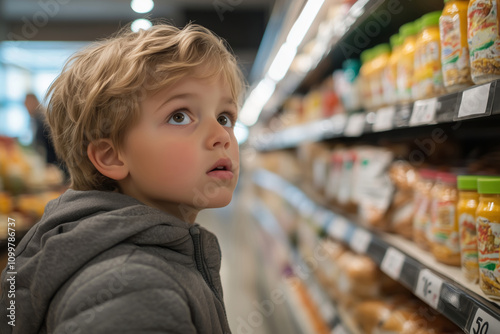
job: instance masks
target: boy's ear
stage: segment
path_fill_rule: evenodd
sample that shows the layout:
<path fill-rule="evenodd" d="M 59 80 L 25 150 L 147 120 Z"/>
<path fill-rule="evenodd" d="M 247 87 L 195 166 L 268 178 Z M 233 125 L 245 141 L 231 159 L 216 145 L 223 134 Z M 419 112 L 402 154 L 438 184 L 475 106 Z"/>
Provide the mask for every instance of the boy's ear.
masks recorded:
<path fill-rule="evenodd" d="M 128 173 L 128 169 L 125 163 L 122 161 L 118 151 L 114 146 L 110 139 L 99 139 L 90 143 L 87 148 L 87 154 L 92 163 L 99 172 L 105 176 L 117 181 L 121 180 L 127 177 Z"/>

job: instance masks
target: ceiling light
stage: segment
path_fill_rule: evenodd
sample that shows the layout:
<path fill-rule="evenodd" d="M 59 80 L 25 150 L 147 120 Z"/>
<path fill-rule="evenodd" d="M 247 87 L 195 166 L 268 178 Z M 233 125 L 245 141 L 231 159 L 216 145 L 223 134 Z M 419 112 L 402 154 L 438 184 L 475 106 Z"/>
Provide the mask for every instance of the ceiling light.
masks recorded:
<path fill-rule="evenodd" d="M 150 12 L 153 8 L 154 4 L 153 0 L 132 0 L 131 3 L 131 7 L 136 13 L 140 13 L 141 14 Z"/>
<path fill-rule="evenodd" d="M 301 13 L 292 27 L 289 32 L 287 37 L 286 42 L 298 47 L 302 41 L 313 22 L 322 6 L 325 0 L 308 0 Z"/>
<path fill-rule="evenodd" d="M 137 32 L 141 29 L 146 30 L 152 27 L 152 22 L 146 19 L 137 19 L 131 23 L 131 29 L 133 32 Z"/>
<path fill-rule="evenodd" d="M 271 79 L 266 77 L 262 80 L 259 83 L 252 91 L 249 96 L 246 100 L 240 112 L 239 120 L 246 126 L 250 126 L 254 125 L 257 121 L 260 114 L 263 108 L 266 104 L 272 95 L 275 89 L 276 83 Z"/>
<path fill-rule="evenodd" d="M 269 77 L 275 81 L 280 81 L 284 77 L 288 70 L 297 52 L 297 47 L 287 42 L 282 45 L 272 63 L 269 69 L 268 73 Z"/>

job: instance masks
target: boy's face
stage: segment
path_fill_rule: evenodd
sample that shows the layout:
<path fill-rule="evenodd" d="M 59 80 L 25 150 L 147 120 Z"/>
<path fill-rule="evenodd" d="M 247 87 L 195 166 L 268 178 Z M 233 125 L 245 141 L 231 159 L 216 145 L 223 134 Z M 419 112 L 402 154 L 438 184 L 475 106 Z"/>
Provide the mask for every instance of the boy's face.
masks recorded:
<path fill-rule="evenodd" d="M 119 181 L 122 191 L 146 204 L 170 213 L 184 220 L 193 222 L 200 209 L 226 206 L 230 202 L 238 179 L 239 169 L 239 148 L 233 131 L 237 115 L 237 107 L 231 96 L 229 86 L 221 79 L 203 79 L 187 76 L 174 84 L 146 97 L 141 104 L 141 115 L 138 123 L 134 125 L 126 137 L 123 148 L 120 152 L 121 157 L 128 167 L 129 175 L 123 180 Z"/>

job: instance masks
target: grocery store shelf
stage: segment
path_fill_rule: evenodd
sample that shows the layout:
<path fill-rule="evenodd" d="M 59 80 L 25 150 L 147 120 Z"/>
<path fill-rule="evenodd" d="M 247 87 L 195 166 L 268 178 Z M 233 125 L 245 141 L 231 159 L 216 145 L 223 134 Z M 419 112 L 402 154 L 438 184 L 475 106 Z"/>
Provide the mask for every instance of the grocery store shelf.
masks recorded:
<path fill-rule="evenodd" d="M 297 250 L 293 247 L 271 211 L 267 207 L 261 200 L 254 199 L 251 213 L 258 222 L 263 230 L 272 236 L 274 241 L 285 247 L 289 256 L 288 260 L 290 264 L 287 269 L 289 275 L 295 275 L 293 268 L 300 268 L 300 272 L 309 272 L 305 277 L 296 276 L 302 280 L 324 323 L 328 326 L 329 330 L 337 329 L 340 334 L 342 329 L 345 333 L 354 333 L 348 326 L 344 325 L 336 305 L 331 300 L 310 271 Z M 297 326 L 305 333 L 312 332 L 310 322 L 301 310 L 300 304 L 293 292 L 288 289 L 286 294 L 290 304 L 290 311 L 294 313 Z"/>
<path fill-rule="evenodd" d="M 382 271 L 408 288 L 418 297 L 452 321 L 467 333 L 481 333 L 480 328 L 500 328 L 500 304 L 491 300 L 482 293 L 476 285 L 468 283 L 462 279 L 460 269 L 437 263 L 432 257 L 413 245 L 413 243 L 393 235 L 369 230 L 361 226 L 348 217 L 335 213 L 317 200 L 313 200 L 300 189 L 277 175 L 259 168 L 253 175 L 253 182 L 260 187 L 276 193 L 298 210 L 299 214 L 309 219 L 333 238 L 349 245 L 354 251 L 368 256 L 379 266 Z"/>
<path fill-rule="evenodd" d="M 461 132 L 468 125 L 477 124 L 477 120 L 486 120 L 491 127 L 499 120 L 500 110 L 500 101 L 494 97 L 500 95 L 500 85 L 497 80 L 489 83 L 472 87 L 459 92 L 445 95 L 435 98 L 417 101 L 411 104 L 399 105 L 381 108 L 375 111 L 360 112 L 349 116 L 342 114 L 335 115 L 330 118 L 319 120 L 285 129 L 274 133 L 268 133 L 264 136 L 256 136 L 251 146 L 260 151 L 269 151 L 296 147 L 301 143 L 307 141 L 319 141 L 340 138 L 344 139 L 365 137 L 374 134 L 378 136 L 387 136 L 398 131 L 415 134 L 424 133 L 440 137 L 441 133 L 430 132 L 428 126 L 442 126 L 452 124 L 450 129 L 454 130 L 461 126 Z M 486 128 L 482 122 L 480 126 L 482 131 L 472 131 L 476 135 L 487 135 Z M 498 135 L 498 129 L 492 129 L 492 133 Z"/>

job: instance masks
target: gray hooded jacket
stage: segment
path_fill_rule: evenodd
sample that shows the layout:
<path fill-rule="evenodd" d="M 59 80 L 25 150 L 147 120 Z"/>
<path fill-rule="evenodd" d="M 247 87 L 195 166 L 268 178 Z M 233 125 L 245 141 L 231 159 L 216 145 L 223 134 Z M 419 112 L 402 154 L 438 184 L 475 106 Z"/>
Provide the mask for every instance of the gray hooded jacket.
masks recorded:
<path fill-rule="evenodd" d="M 221 258 L 219 245 L 215 236 L 197 225 L 191 225 L 159 210 L 149 207 L 126 195 L 110 192 L 69 190 L 48 204 L 43 217 L 27 234 L 16 248 L 15 275 L 10 275 L 4 270 L 1 277 L 2 293 L 0 304 L 0 334 L 15 333 L 30 334 L 41 333 L 67 334 L 160 333 L 230 333 L 225 311 L 219 273 Z M 15 279 L 15 323 L 8 307 L 11 303 L 7 293 L 13 276 Z"/>

